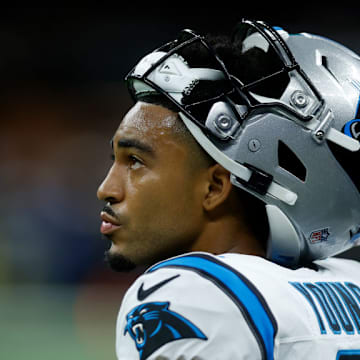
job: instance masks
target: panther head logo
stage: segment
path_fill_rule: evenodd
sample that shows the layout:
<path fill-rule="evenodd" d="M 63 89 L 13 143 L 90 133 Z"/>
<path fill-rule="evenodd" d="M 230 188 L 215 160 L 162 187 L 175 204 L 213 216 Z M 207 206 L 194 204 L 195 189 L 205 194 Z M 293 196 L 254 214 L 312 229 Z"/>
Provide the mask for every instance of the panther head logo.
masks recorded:
<path fill-rule="evenodd" d="M 124 330 L 124 336 L 127 332 L 134 341 L 137 349 L 139 352 L 140 360 L 144 360 L 164 344 L 173 341 L 186 338 L 198 338 L 207 341 L 207 337 L 203 334 L 201 330 L 184 317 L 174 312 L 169 309 L 170 302 L 151 302 L 139 305 L 130 311 L 127 315 L 127 324 Z"/>

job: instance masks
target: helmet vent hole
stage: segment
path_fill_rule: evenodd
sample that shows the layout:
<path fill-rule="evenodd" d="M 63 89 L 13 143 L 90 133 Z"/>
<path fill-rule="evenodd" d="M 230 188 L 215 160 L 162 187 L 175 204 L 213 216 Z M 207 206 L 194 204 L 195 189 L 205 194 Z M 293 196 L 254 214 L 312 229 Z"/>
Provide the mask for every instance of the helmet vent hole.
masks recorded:
<path fill-rule="evenodd" d="M 328 64 L 327 57 L 325 56 L 321 56 L 321 62 L 322 66 L 324 66 L 327 70 L 328 68 Z"/>
<path fill-rule="evenodd" d="M 329 67 L 328 61 L 326 56 L 321 56 L 321 64 L 336 81 L 337 81 L 337 79 L 334 75 L 333 73 Z"/>
<path fill-rule="evenodd" d="M 331 151 L 335 158 L 340 164 L 352 181 L 357 188 L 360 193 L 360 174 L 358 165 L 360 161 L 360 151 L 354 152 L 349 151 L 338 145 L 332 142 L 328 141 L 327 143 Z"/>
<path fill-rule="evenodd" d="M 283 142 L 279 140 L 278 145 L 278 160 L 279 166 L 300 180 L 305 182 L 307 170 L 303 164 L 293 151 Z"/>

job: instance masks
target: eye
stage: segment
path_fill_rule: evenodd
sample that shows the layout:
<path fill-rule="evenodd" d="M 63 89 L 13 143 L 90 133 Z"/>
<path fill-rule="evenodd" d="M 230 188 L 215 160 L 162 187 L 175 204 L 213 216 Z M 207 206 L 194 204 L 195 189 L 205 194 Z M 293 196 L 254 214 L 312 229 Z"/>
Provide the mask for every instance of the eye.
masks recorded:
<path fill-rule="evenodd" d="M 139 168 L 144 165 L 142 161 L 136 156 L 132 155 L 129 155 L 128 158 L 129 164 L 129 168 L 136 170 L 135 169 Z"/>
<path fill-rule="evenodd" d="M 141 315 L 147 312 L 147 309 L 142 309 L 139 314 Z"/>

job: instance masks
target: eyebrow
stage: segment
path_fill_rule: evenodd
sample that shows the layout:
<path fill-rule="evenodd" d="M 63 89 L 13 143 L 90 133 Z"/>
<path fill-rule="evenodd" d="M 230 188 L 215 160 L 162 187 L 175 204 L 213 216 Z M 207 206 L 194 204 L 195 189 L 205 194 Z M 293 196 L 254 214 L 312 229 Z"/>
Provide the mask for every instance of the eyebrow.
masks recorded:
<path fill-rule="evenodd" d="M 136 139 L 119 139 L 117 143 L 117 147 L 120 148 L 135 148 L 145 153 L 152 154 L 154 153 L 154 149 L 150 146 Z M 110 142 L 112 149 L 114 148 L 114 143 L 113 138 Z"/>

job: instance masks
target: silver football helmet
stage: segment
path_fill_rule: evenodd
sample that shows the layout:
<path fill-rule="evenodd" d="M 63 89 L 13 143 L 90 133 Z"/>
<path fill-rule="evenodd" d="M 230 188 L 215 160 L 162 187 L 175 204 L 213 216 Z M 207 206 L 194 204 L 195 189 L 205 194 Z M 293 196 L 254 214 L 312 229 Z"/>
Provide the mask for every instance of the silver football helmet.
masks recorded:
<path fill-rule="evenodd" d="M 204 38 L 189 30 L 183 30 L 179 38 L 155 50 L 143 58 L 127 76 L 128 88 L 135 99 L 154 93 L 161 93 L 177 107 L 179 115 L 191 133 L 207 153 L 231 173 L 231 180 L 234 185 L 250 193 L 264 202 L 269 222 L 268 258 L 283 265 L 295 267 L 310 261 L 338 254 L 359 243 L 360 235 L 360 181 L 350 173 L 358 164 L 360 156 L 360 116 L 359 112 L 360 78 L 360 57 L 340 44 L 322 37 L 305 33 L 291 34 L 280 28 L 274 28 L 261 21 L 242 20 L 234 31 L 233 40 L 239 50 L 240 71 L 234 74 Z M 211 66 L 201 67 L 194 65 L 185 56 L 186 48 L 195 45 L 209 56 Z M 213 89 L 213 91 L 197 92 L 200 87 Z"/>

